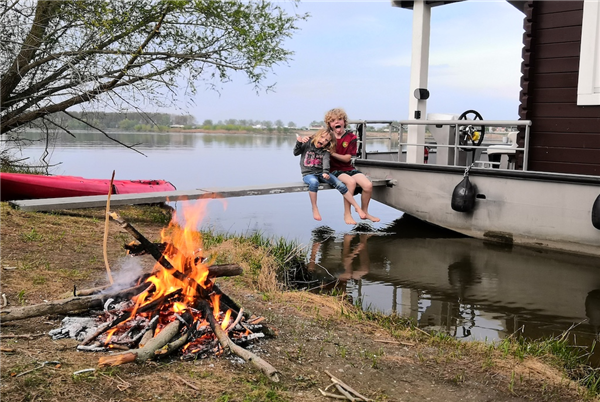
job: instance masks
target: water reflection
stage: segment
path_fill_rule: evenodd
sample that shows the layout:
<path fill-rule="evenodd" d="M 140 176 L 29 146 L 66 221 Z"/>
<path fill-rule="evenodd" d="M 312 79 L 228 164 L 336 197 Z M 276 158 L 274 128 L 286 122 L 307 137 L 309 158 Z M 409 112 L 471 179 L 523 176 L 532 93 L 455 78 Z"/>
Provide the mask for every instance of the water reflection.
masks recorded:
<path fill-rule="evenodd" d="M 134 146 L 139 150 L 159 148 L 164 149 L 190 148 L 201 147 L 246 148 L 279 147 L 295 142 L 295 135 L 266 135 L 256 134 L 252 135 L 238 134 L 211 134 L 178 132 L 160 133 L 116 132 L 109 132 L 110 137 L 130 146 Z M 75 137 L 62 132 L 52 135 L 51 146 L 57 148 L 86 148 L 90 147 L 122 149 L 120 144 L 112 140 L 102 133 L 83 131 L 74 131 Z M 32 131 L 23 134 L 23 138 L 32 141 L 36 141 L 44 146 L 46 140 L 44 133 Z"/>
<path fill-rule="evenodd" d="M 518 331 L 531 338 L 555 336 L 577 324 L 571 332 L 577 336 L 579 342 L 590 342 L 600 329 L 600 259 L 593 257 L 501 245 L 463 237 L 423 223 L 408 216 L 404 216 L 386 228 L 337 236 L 322 229 L 313 235 L 312 264 L 316 275 L 324 283 L 335 283 L 338 289 L 346 291 L 361 306 L 385 312 L 395 312 L 415 319 L 420 327 L 443 331 L 458 338 L 488 340 L 502 339 Z"/>
<path fill-rule="evenodd" d="M 367 246 L 367 240 L 373 235 L 366 233 L 347 233 L 343 235 L 341 247 L 337 246 L 334 233 L 326 228 L 317 228 L 313 233 L 313 241 L 309 258 L 308 271 L 314 273 L 319 269 L 326 272 L 329 277 L 329 281 L 324 280 L 319 289 L 322 291 L 333 291 L 347 293 L 347 283 L 350 280 L 360 283 L 360 279 L 369 272 L 370 262 Z M 324 260 L 331 261 L 339 257 L 339 263 L 332 265 L 331 271 L 318 264 L 317 260 Z"/>
<path fill-rule="evenodd" d="M 596 340 L 600 340 L 600 336 L 599 332 L 600 328 L 600 289 L 594 289 L 588 293 L 585 302 L 585 314 L 589 321 L 589 325 L 591 325 L 595 334 Z"/>

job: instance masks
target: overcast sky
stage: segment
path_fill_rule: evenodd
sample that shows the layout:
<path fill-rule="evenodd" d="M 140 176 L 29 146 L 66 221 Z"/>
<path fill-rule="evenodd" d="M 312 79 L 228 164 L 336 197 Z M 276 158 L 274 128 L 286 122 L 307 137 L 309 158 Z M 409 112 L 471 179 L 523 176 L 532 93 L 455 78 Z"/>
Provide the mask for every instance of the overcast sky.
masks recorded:
<path fill-rule="evenodd" d="M 299 126 L 322 120 L 325 112 L 334 107 L 343 107 L 351 119 L 374 119 L 397 120 L 409 118 L 408 106 L 410 70 L 412 11 L 394 7 L 386 0 L 365 1 L 302 1 L 298 12 L 308 12 L 312 17 L 299 24 L 301 28 L 286 45 L 296 53 L 288 65 L 277 67 L 266 83 L 276 83 L 276 91 L 257 95 L 242 75 L 225 85 L 220 94 L 210 91 L 200 91 L 194 99 L 188 99 L 180 105 L 201 123 L 205 120 L 245 119 L 293 122 Z M 518 119 L 518 104 L 523 26 L 523 14 L 505 1 L 469 1 L 432 8 L 429 84 L 430 98 L 427 105 L 427 112 L 459 114 L 468 109 L 476 109 L 488 120 Z"/>

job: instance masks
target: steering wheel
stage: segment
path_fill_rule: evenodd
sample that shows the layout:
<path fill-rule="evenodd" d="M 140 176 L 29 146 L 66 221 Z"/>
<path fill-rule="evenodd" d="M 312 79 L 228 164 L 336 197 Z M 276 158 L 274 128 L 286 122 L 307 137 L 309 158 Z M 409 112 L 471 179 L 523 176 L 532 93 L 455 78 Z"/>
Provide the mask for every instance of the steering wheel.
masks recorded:
<path fill-rule="evenodd" d="M 485 125 L 470 124 L 465 126 L 459 126 L 459 145 L 466 146 L 480 146 L 483 141 L 485 133 Z M 458 120 L 465 120 L 474 121 L 483 119 L 480 113 L 474 110 L 467 110 L 459 116 Z M 476 148 L 460 148 L 462 151 L 473 152 Z"/>

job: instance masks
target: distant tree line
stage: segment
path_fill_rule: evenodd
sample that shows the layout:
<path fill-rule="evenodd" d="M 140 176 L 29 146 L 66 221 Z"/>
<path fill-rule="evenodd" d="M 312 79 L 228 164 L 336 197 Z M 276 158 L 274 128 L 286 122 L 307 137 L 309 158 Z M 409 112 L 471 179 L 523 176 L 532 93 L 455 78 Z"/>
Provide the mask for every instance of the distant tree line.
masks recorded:
<path fill-rule="evenodd" d="M 245 119 L 234 119 L 220 120 L 215 123 L 211 119 L 204 120 L 203 124 L 198 124 L 195 117 L 190 115 L 181 115 L 165 113 L 137 113 L 97 112 L 93 113 L 85 112 L 70 112 L 68 115 L 64 113 L 58 113 L 51 118 L 56 124 L 69 130 L 90 130 L 91 126 L 110 131 L 165 132 L 173 128 L 186 129 L 198 129 L 214 131 L 214 130 L 283 133 L 293 132 L 299 129 L 294 122 L 284 123 L 280 119 L 274 122 Z"/>
<path fill-rule="evenodd" d="M 207 119 L 200 125 L 195 128 L 206 130 L 215 130 L 238 131 L 258 132 L 279 133 L 286 134 L 284 133 L 294 132 L 299 129 L 304 127 L 297 127 L 295 123 L 291 121 L 285 124 L 280 120 L 276 120 L 275 122 L 246 119 L 232 119 L 220 120 L 214 123 L 213 120 Z"/>

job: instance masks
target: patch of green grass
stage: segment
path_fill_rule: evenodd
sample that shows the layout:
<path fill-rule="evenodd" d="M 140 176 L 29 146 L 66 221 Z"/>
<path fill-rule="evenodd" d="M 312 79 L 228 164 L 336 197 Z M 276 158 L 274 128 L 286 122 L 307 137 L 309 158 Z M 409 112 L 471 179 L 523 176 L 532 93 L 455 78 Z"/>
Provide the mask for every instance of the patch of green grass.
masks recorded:
<path fill-rule="evenodd" d="M 47 384 L 48 380 L 40 375 L 32 374 L 28 374 L 23 381 L 24 386 L 30 388 L 39 387 Z"/>
<path fill-rule="evenodd" d="M 76 383 L 89 383 L 98 380 L 98 377 L 97 377 L 95 372 L 86 372 L 76 375 L 72 375 L 73 382 Z"/>
<path fill-rule="evenodd" d="M 243 402 L 287 402 L 288 400 L 283 394 L 278 386 L 273 384 L 263 376 L 256 382 L 245 382 L 245 384 L 249 389 L 244 394 Z"/>
<path fill-rule="evenodd" d="M 21 290 L 17 295 L 17 296 L 19 303 L 19 304 L 24 305 L 25 303 L 25 290 Z"/>
<path fill-rule="evenodd" d="M 299 269 L 305 269 L 306 265 L 306 259 L 304 247 L 295 241 L 290 241 L 282 237 L 280 238 L 269 237 L 260 232 L 254 232 L 249 235 L 230 234 L 218 232 L 211 228 L 205 228 L 201 231 L 203 247 L 208 249 L 229 240 L 234 240 L 246 244 L 250 243 L 254 247 L 262 249 L 269 255 L 274 258 L 277 268 L 277 280 L 287 288 L 291 289 L 290 279 L 295 271 Z M 244 256 L 244 261 L 249 265 L 251 272 L 255 275 L 261 270 L 262 262 L 260 255 L 255 254 Z M 218 258 L 216 263 L 222 263 Z"/>
<path fill-rule="evenodd" d="M 38 242 L 43 241 L 43 235 L 39 234 L 34 227 L 29 232 L 23 233 L 21 235 L 21 239 L 25 242 Z"/>
<path fill-rule="evenodd" d="M 46 173 L 46 169 L 40 167 L 24 165 L 20 164 L 20 161 L 14 161 L 4 158 L 0 158 L 0 171 L 6 173 L 18 173 L 33 174 L 37 174 L 41 175 Z"/>
<path fill-rule="evenodd" d="M 87 279 L 91 276 L 90 272 L 85 270 L 73 269 L 62 268 L 58 270 L 58 273 L 62 276 L 66 278 L 75 280 L 76 279 L 80 280 L 83 279 Z"/>
<path fill-rule="evenodd" d="M 51 242 L 60 242 L 66 237 L 66 233 L 67 232 L 63 231 L 59 233 L 53 233 L 48 236 L 48 237 Z"/>
<path fill-rule="evenodd" d="M 32 282 L 35 285 L 41 285 L 45 284 L 47 280 L 46 277 L 42 276 L 43 275 L 38 275 L 33 277 Z"/>
<path fill-rule="evenodd" d="M 589 396 L 594 398 L 600 396 L 600 368 L 591 367 L 589 360 L 595 346 L 595 342 L 590 349 L 574 345 L 568 340 L 569 332 L 568 331 L 559 336 L 536 340 L 529 340 L 523 337 L 511 338 L 506 338 L 500 343 L 499 347 L 505 354 L 509 353 L 518 358 L 523 359 L 529 356 L 541 358 L 564 370 L 568 377 L 578 382 L 587 389 Z"/>
<path fill-rule="evenodd" d="M 105 375 L 111 377 L 117 375 L 121 372 L 120 368 L 117 366 L 113 366 L 111 367 L 107 367 L 101 370 L 100 372 Z"/>

